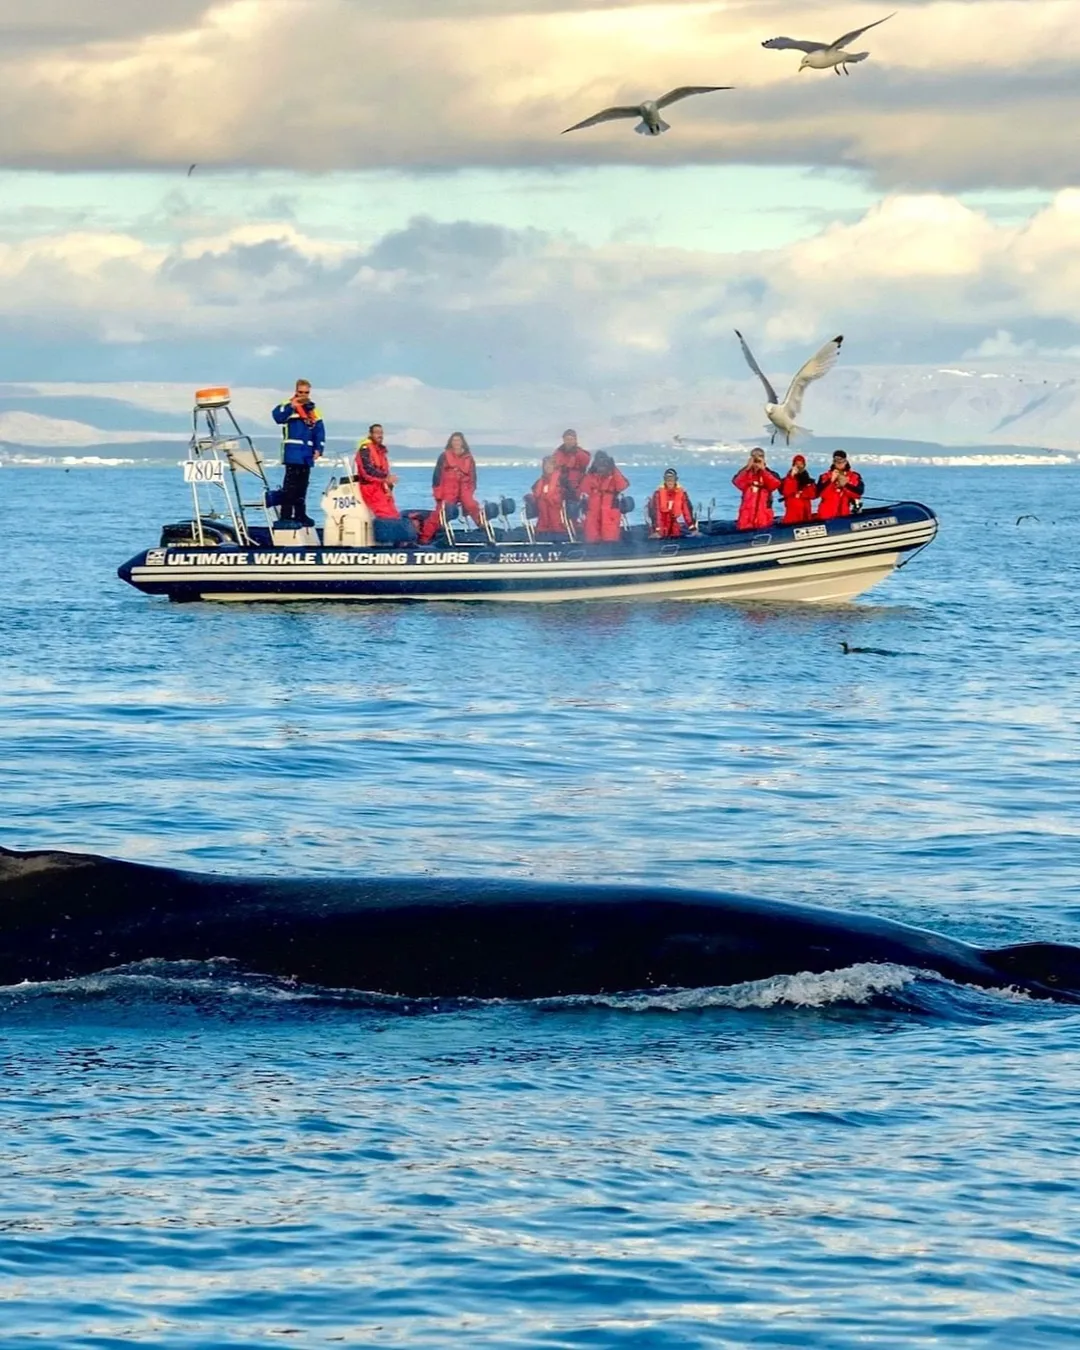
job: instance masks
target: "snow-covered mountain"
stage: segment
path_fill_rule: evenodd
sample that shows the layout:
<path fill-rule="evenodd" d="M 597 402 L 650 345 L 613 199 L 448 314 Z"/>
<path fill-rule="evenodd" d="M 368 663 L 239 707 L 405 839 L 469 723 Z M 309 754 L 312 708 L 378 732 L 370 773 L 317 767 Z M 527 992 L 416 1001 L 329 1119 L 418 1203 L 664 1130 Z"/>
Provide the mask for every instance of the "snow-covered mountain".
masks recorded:
<path fill-rule="evenodd" d="M 450 431 L 461 429 L 476 445 L 501 444 L 542 447 L 556 443 L 563 427 L 574 424 L 586 445 L 666 443 L 675 440 L 736 441 L 764 434 L 763 391 L 754 378 L 622 383 L 612 379 L 576 388 L 539 383 L 466 390 L 441 389 L 407 376 L 385 376 L 337 389 L 315 389 L 331 436 L 356 437 L 371 421 L 383 421 L 394 444 L 405 447 L 441 446 Z M 841 366 L 808 390 L 801 421 L 822 437 L 922 440 L 947 445 L 1013 445 L 1080 450 L 1080 361 L 1034 360 L 964 362 L 954 366 Z M 167 439 L 189 423 L 193 387 L 177 384 L 22 385 L 6 392 L 0 417 L 0 441 L 25 445 L 77 446 Z M 274 434 L 270 410 L 289 388 L 286 380 L 282 389 L 235 388 L 233 405 L 245 428 L 256 434 Z"/>
<path fill-rule="evenodd" d="M 174 434 L 151 431 L 108 430 L 79 421 L 58 418 L 20 411 L 0 411 L 0 445 L 9 444 L 31 447 L 82 447 L 111 444 L 128 444 L 161 440 L 177 440 Z"/>
<path fill-rule="evenodd" d="M 893 366 L 841 367 L 808 389 L 800 421 L 823 436 L 921 440 L 950 445 L 1022 445 L 1080 449 L 1080 363 L 1045 363 L 1005 367 L 969 362 L 956 367 Z M 638 426 L 665 427 L 684 435 L 754 435 L 764 427 L 761 387 L 734 381 L 689 390 L 673 415 L 668 406 L 641 413 L 635 420 Z M 754 398 L 756 408 L 747 414 L 747 394 Z"/>

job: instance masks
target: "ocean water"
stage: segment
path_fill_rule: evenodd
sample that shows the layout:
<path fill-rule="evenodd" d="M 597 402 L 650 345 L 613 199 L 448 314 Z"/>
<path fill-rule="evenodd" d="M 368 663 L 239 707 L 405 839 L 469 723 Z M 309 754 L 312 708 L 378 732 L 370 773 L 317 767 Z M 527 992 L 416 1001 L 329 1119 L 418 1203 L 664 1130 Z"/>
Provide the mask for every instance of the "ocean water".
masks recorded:
<path fill-rule="evenodd" d="M 79 980 L 0 989 L 0 1347 L 329 1345 L 654 1347 L 1075 1346 L 1080 1285 L 1080 1010 L 873 965 L 722 989 L 522 1004 L 419 1004 L 278 983 L 226 965 L 147 965 Z M 926 500 L 942 517 L 938 541 L 856 605 L 821 609 L 688 603 L 533 607 L 171 606 L 124 587 L 114 568 L 190 512 L 178 469 L 3 469 L 8 528 L 0 609 L 0 841 L 10 847 L 65 847 L 206 870 L 304 874 L 417 873 L 647 882 L 745 891 L 884 915 L 988 945 L 1042 938 L 1080 943 L 1080 629 L 1075 466 L 872 466 L 871 496 Z M 685 475 L 695 498 L 731 502 L 730 467 L 699 464 Z M 532 475 L 511 466 L 484 470 L 483 496 L 520 492 Z M 634 467 L 631 487 L 643 501 L 658 470 Z M 841 640 L 891 655 L 843 655 Z M 426 475 L 408 470 L 407 485 L 421 501 Z"/>

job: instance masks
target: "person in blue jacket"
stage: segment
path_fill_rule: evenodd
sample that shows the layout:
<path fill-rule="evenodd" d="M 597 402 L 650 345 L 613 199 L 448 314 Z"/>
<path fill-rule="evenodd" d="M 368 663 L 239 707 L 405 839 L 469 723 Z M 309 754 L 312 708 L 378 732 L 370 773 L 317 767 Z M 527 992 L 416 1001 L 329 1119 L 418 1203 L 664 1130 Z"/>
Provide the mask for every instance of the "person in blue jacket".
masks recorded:
<path fill-rule="evenodd" d="M 281 522 L 312 523 L 306 512 L 306 497 L 311 469 L 315 459 L 322 455 L 325 442 L 325 427 L 319 411 L 311 399 L 311 386 L 309 380 L 296 380 L 295 392 L 292 398 L 275 407 L 272 413 L 275 422 L 282 426 L 283 461 L 285 470 L 280 499 L 279 518 Z"/>

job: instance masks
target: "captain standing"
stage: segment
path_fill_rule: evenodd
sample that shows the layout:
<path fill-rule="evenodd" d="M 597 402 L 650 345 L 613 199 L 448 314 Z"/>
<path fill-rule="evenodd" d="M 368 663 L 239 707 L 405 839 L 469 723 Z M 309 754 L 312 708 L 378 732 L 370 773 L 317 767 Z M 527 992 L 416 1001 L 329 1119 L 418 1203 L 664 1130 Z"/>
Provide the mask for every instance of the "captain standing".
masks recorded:
<path fill-rule="evenodd" d="M 273 420 L 282 427 L 283 462 L 285 466 L 279 509 L 279 522 L 309 525 L 313 523 L 306 513 L 306 498 L 312 465 L 322 455 L 325 442 L 325 428 L 320 412 L 311 399 L 311 384 L 308 380 L 298 379 L 293 397 L 277 406 L 272 411 Z"/>

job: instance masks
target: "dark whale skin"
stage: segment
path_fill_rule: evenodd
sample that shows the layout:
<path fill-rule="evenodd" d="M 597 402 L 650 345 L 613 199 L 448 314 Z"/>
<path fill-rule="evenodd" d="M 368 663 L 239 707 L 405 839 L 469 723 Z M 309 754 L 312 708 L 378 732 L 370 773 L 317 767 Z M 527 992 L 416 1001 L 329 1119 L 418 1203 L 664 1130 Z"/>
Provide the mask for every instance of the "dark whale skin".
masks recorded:
<path fill-rule="evenodd" d="M 986 987 L 1012 986 L 1036 996 L 1080 1004 L 1080 948 L 1042 942 L 987 950 L 886 919 L 743 895 L 647 887 L 413 877 L 371 879 L 234 877 L 169 869 L 75 853 L 0 849 L 0 984 L 65 979 L 147 959 L 186 960 L 231 959 L 250 972 L 328 986 L 420 998 L 459 997 L 522 999 L 681 987 L 721 986 L 804 972 L 818 973 L 864 963 L 891 963 L 932 971 L 956 982 Z"/>

